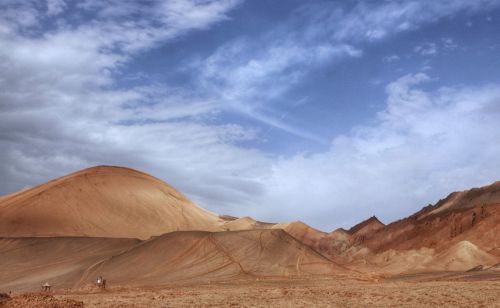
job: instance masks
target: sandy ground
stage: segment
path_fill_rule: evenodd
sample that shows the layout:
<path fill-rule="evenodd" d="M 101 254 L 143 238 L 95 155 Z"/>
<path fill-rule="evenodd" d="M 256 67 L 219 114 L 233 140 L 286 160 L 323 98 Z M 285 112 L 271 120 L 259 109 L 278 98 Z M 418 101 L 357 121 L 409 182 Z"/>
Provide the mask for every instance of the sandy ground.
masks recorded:
<path fill-rule="evenodd" d="M 114 288 L 101 292 L 82 292 L 54 293 L 56 298 L 62 300 L 74 300 L 83 302 L 85 307 L 430 307 L 500 307 L 500 281 L 447 281 L 411 282 L 402 280 L 381 282 L 367 282 L 352 280 L 345 280 L 319 279 L 314 281 L 308 280 L 284 280 L 222 283 L 201 285 L 183 286 L 171 286 L 159 288 L 137 289 L 126 289 Z"/>

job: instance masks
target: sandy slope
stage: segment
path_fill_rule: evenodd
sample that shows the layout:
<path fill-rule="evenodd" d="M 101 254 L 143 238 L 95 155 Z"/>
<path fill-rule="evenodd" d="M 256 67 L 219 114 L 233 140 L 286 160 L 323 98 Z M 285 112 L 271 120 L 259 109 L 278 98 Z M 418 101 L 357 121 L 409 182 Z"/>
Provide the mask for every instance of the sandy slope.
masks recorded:
<path fill-rule="evenodd" d="M 0 238 L 0 291 L 19 290 L 38 291 L 43 283 L 48 281 L 57 288 L 69 288 L 78 283 L 88 267 L 113 255 L 118 254 L 137 245 L 141 241 L 134 239 L 79 238 Z"/>
<path fill-rule="evenodd" d="M 490 185 L 478 188 L 471 188 L 473 189 L 452 193 L 445 198 L 439 201 L 432 209 L 432 210 L 419 217 L 420 219 L 430 215 L 432 215 L 448 211 L 466 209 L 476 206 L 485 205 L 495 203 L 500 203 L 500 180 Z"/>
<path fill-rule="evenodd" d="M 141 172 L 127 168 L 102 166 L 83 170 L 52 181 L 34 188 L 10 195 L 0 199 L 0 236 L 7 237 L 48 236 L 81 236 L 135 238 L 145 239 L 151 236 L 178 230 L 218 230 L 219 217 L 199 207 L 169 185 L 156 178 Z"/>
<path fill-rule="evenodd" d="M 276 224 L 270 223 L 266 223 L 254 220 L 253 218 L 247 216 L 247 217 L 238 218 L 224 223 L 221 226 L 224 231 L 229 231 L 250 230 L 267 229 L 271 228 Z"/>
<path fill-rule="evenodd" d="M 0 291 L 37 291 L 44 282 L 49 282 L 55 289 L 88 287 L 99 274 L 107 278 L 109 284 L 115 286 L 150 286 L 190 282 L 201 283 L 209 281 L 224 281 L 236 279 L 250 279 L 275 277 L 284 278 L 337 275 L 351 273 L 347 269 L 330 261 L 281 230 L 251 230 L 247 231 L 223 232 L 182 231 L 170 233 L 144 241 L 133 239 L 91 238 L 0 238 Z"/>
<path fill-rule="evenodd" d="M 367 256 L 367 264 L 358 264 L 357 269 L 365 271 L 374 271 L 386 274 L 419 273 L 442 272 L 457 271 L 464 272 L 475 267 L 481 267 L 488 268 L 500 261 L 496 256 L 489 254 L 470 242 L 466 241 L 462 241 L 441 252 L 437 252 L 433 249 L 424 247 L 417 250 L 416 249 L 399 251 L 391 249 L 375 255 Z"/>
<path fill-rule="evenodd" d="M 381 222 L 379 220 L 376 216 L 373 216 L 361 222 L 351 228 L 346 232 L 350 234 L 354 237 L 359 238 L 370 235 L 373 233 L 383 228 L 384 228 L 385 225 Z"/>
<path fill-rule="evenodd" d="M 146 285 L 157 285 L 190 281 L 201 282 L 223 280 L 265 277 L 306 277 L 312 275 L 330 275 L 350 272 L 325 258 L 296 240 L 282 230 L 251 230 L 245 231 L 211 233 L 207 232 L 174 232 L 152 239 L 125 253 L 115 256 L 93 268 L 90 272 L 90 276 L 104 275 L 111 282 L 115 285 L 141 286 Z"/>
<path fill-rule="evenodd" d="M 498 258 L 480 249 L 480 248 L 468 241 L 461 241 L 452 246 L 448 249 L 440 253 L 433 258 L 434 259 L 425 265 L 429 271 L 466 271 L 479 265 L 486 266 L 491 266 L 497 263 L 499 260 Z"/>
<path fill-rule="evenodd" d="M 323 237 L 327 235 L 326 233 L 311 227 L 308 225 L 300 221 L 293 221 L 295 222 L 276 224 L 271 228 L 276 229 L 280 229 L 284 230 L 298 240 L 311 247 L 315 247 L 317 242 Z"/>

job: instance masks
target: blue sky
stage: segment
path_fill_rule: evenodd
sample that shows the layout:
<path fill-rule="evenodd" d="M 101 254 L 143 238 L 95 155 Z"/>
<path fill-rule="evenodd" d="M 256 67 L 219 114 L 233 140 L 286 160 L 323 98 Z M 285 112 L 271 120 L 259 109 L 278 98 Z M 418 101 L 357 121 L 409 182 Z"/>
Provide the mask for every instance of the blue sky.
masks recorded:
<path fill-rule="evenodd" d="M 0 7 L 0 195 L 16 191 L 88 166 L 106 164 L 128 166 L 149 172 L 178 188 L 202 206 L 219 213 L 275 221 L 301 220 L 324 230 L 346 227 L 374 214 L 387 223 L 407 215 L 453 191 L 488 184 L 500 178 L 500 0 L 393 1 L 270 1 L 216 0 L 126 1 L 4 0 Z"/>

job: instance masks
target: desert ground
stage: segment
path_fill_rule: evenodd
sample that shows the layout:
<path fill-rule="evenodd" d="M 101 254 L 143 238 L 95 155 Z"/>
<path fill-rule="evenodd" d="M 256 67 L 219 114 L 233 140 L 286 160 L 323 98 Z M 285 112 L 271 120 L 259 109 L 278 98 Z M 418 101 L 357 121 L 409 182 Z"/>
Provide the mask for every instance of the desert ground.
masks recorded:
<path fill-rule="evenodd" d="M 46 304 L 50 307 L 117 307 L 500 307 L 500 281 L 416 281 L 406 278 L 374 282 L 346 279 L 339 280 L 326 278 L 312 280 L 308 279 L 222 282 L 209 284 L 177 286 L 169 286 L 154 288 L 111 288 L 105 291 L 78 291 L 74 290 L 60 291 L 51 294 L 58 302 L 38 294 L 13 296 L 13 300 L 5 307 L 15 307 L 22 304 L 32 307 Z"/>

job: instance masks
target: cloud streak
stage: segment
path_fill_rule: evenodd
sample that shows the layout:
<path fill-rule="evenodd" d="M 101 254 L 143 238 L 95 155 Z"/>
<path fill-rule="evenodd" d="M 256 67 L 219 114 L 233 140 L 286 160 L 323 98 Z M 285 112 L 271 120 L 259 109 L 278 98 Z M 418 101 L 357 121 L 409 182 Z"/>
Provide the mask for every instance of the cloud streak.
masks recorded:
<path fill-rule="evenodd" d="M 210 93 L 219 99 L 227 110 L 244 114 L 260 122 L 306 139 L 324 143 L 324 138 L 299 127 L 295 127 L 269 115 L 275 113 L 273 104 L 277 97 L 282 96 L 302 80 L 311 77 L 312 73 L 327 65 L 349 58 L 362 56 L 364 47 L 403 32 L 413 30 L 461 12 L 473 13 L 500 5 L 499 1 L 486 0 L 482 1 L 424 1 L 396 2 L 361 1 L 347 7 L 337 4 L 307 4 L 297 10 L 292 19 L 254 40 L 238 39 L 223 46 L 200 64 L 200 84 Z M 417 46 L 414 51 L 424 55 L 433 55 L 438 51 L 435 44 L 430 43 L 424 46 Z"/>

